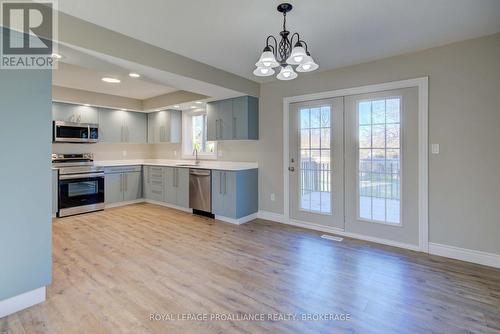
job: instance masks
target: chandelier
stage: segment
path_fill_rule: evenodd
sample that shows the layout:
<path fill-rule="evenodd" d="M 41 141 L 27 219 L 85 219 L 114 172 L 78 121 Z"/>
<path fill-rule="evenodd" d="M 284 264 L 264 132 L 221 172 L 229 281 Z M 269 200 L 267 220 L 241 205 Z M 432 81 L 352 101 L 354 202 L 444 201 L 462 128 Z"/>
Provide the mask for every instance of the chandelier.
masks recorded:
<path fill-rule="evenodd" d="M 309 53 L 307 43 L 300 39 L 299 33 L 293 33 L 290 37 L 290 32 L 286 28 L 286 14 L 292 10 L 292 5 L 288 3 L 282 3 L 276 9 L 283 14 L 283 30 L 278 34 L 282 37 L 279 43 L 275 37 L 271 35 L 266 38 L 266 45 L 259 60 L 256 64 L 256 68 L 252 74 L 263 77 L 273 75 L 275 72 L 274 68 L 281 66 L 281 70 L 277 76 L 278 80 L 290 80 L 294 79 L 298 76 L 292 66 L 298 66 L 294 69 L 298 72 L 312 72 L 320 67 L 313 59 Z"/>

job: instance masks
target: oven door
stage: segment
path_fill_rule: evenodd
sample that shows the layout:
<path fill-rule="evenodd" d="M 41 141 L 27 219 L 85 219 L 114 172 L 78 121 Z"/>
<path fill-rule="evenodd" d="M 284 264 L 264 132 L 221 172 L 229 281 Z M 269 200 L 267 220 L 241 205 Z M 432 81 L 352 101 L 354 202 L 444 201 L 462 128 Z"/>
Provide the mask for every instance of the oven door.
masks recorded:
<path fill-rule="evenodd" d="M 100 173 L 92 173 L 90 174 L 64 175 L 60 175 L 59 180 L 59 217 L 104 209 L 104 174 Z"/>
<path fill-rule="evenodd" d="M 53 128 L 54 132 L 53 137 L 53 141 L 56 142 L 82 143 L 86 143 L 89 142 L 90 134 L 90 130 L 88 125 L 86 124 L 73 123 L 56 121 L 55 120 Z"/>

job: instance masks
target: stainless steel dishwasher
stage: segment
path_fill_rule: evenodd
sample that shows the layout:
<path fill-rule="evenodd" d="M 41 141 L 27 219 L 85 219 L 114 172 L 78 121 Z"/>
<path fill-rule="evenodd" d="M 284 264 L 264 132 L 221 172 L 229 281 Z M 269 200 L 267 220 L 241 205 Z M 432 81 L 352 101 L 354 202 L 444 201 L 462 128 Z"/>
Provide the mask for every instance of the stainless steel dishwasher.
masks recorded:
<path fill-rule="evenodd" d="M 212 208 L 211 197 L 211 170 L 199 169 L 190 169 L 189 182 L 189 206 L 194 210 L 194 214 L 197 211 L 202 211 L 207 213 L 211 213 Z"/>

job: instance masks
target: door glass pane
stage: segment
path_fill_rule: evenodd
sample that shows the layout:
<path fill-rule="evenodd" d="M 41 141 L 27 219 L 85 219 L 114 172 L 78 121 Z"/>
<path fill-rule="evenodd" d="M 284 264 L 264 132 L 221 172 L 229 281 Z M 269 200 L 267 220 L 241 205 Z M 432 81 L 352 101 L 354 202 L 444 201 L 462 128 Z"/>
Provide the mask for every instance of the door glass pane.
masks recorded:
<path fill-rule="evenodd" d="M 300 169 L 299 191 L 300 197 L 299 202 L 300 210 L 328 214 L 332 214 L 331 201 L 332 203 L 331 188 L 331 126 L 331 105 L 311 108 L 301 108 L 299 111 L 300 118 L 299 141 L 300 159 L 299 163 Z"/>
<path fill-rule="evenodd" d="M 358 102 L 358 131 L 359 135 L 358 162 L 358 210 L 359 218 L 363 220 L 376 221 L 393 224 L 400 224 L 401 176 L 401 160 L 400 151 L 401 147 L 400 118 L 400 98 L 391 98 Z"/>

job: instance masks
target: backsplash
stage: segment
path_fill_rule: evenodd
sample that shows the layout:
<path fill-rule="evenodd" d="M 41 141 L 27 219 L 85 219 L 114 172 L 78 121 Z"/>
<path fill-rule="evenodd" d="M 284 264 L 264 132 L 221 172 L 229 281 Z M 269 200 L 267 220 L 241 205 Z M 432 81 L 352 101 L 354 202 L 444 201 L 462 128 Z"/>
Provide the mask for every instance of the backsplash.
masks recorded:
<path fill-rule="evenodd" d="M 138 159 L 154 159 L 155 157 L 151 145 L 145 144 L 118 144 L 108 143 L 86 144 L 76 144 L 61 143 L 57 144 L 52 144 L 52 153 L 94 153 L 94 160 L 115 160 Z"/>

